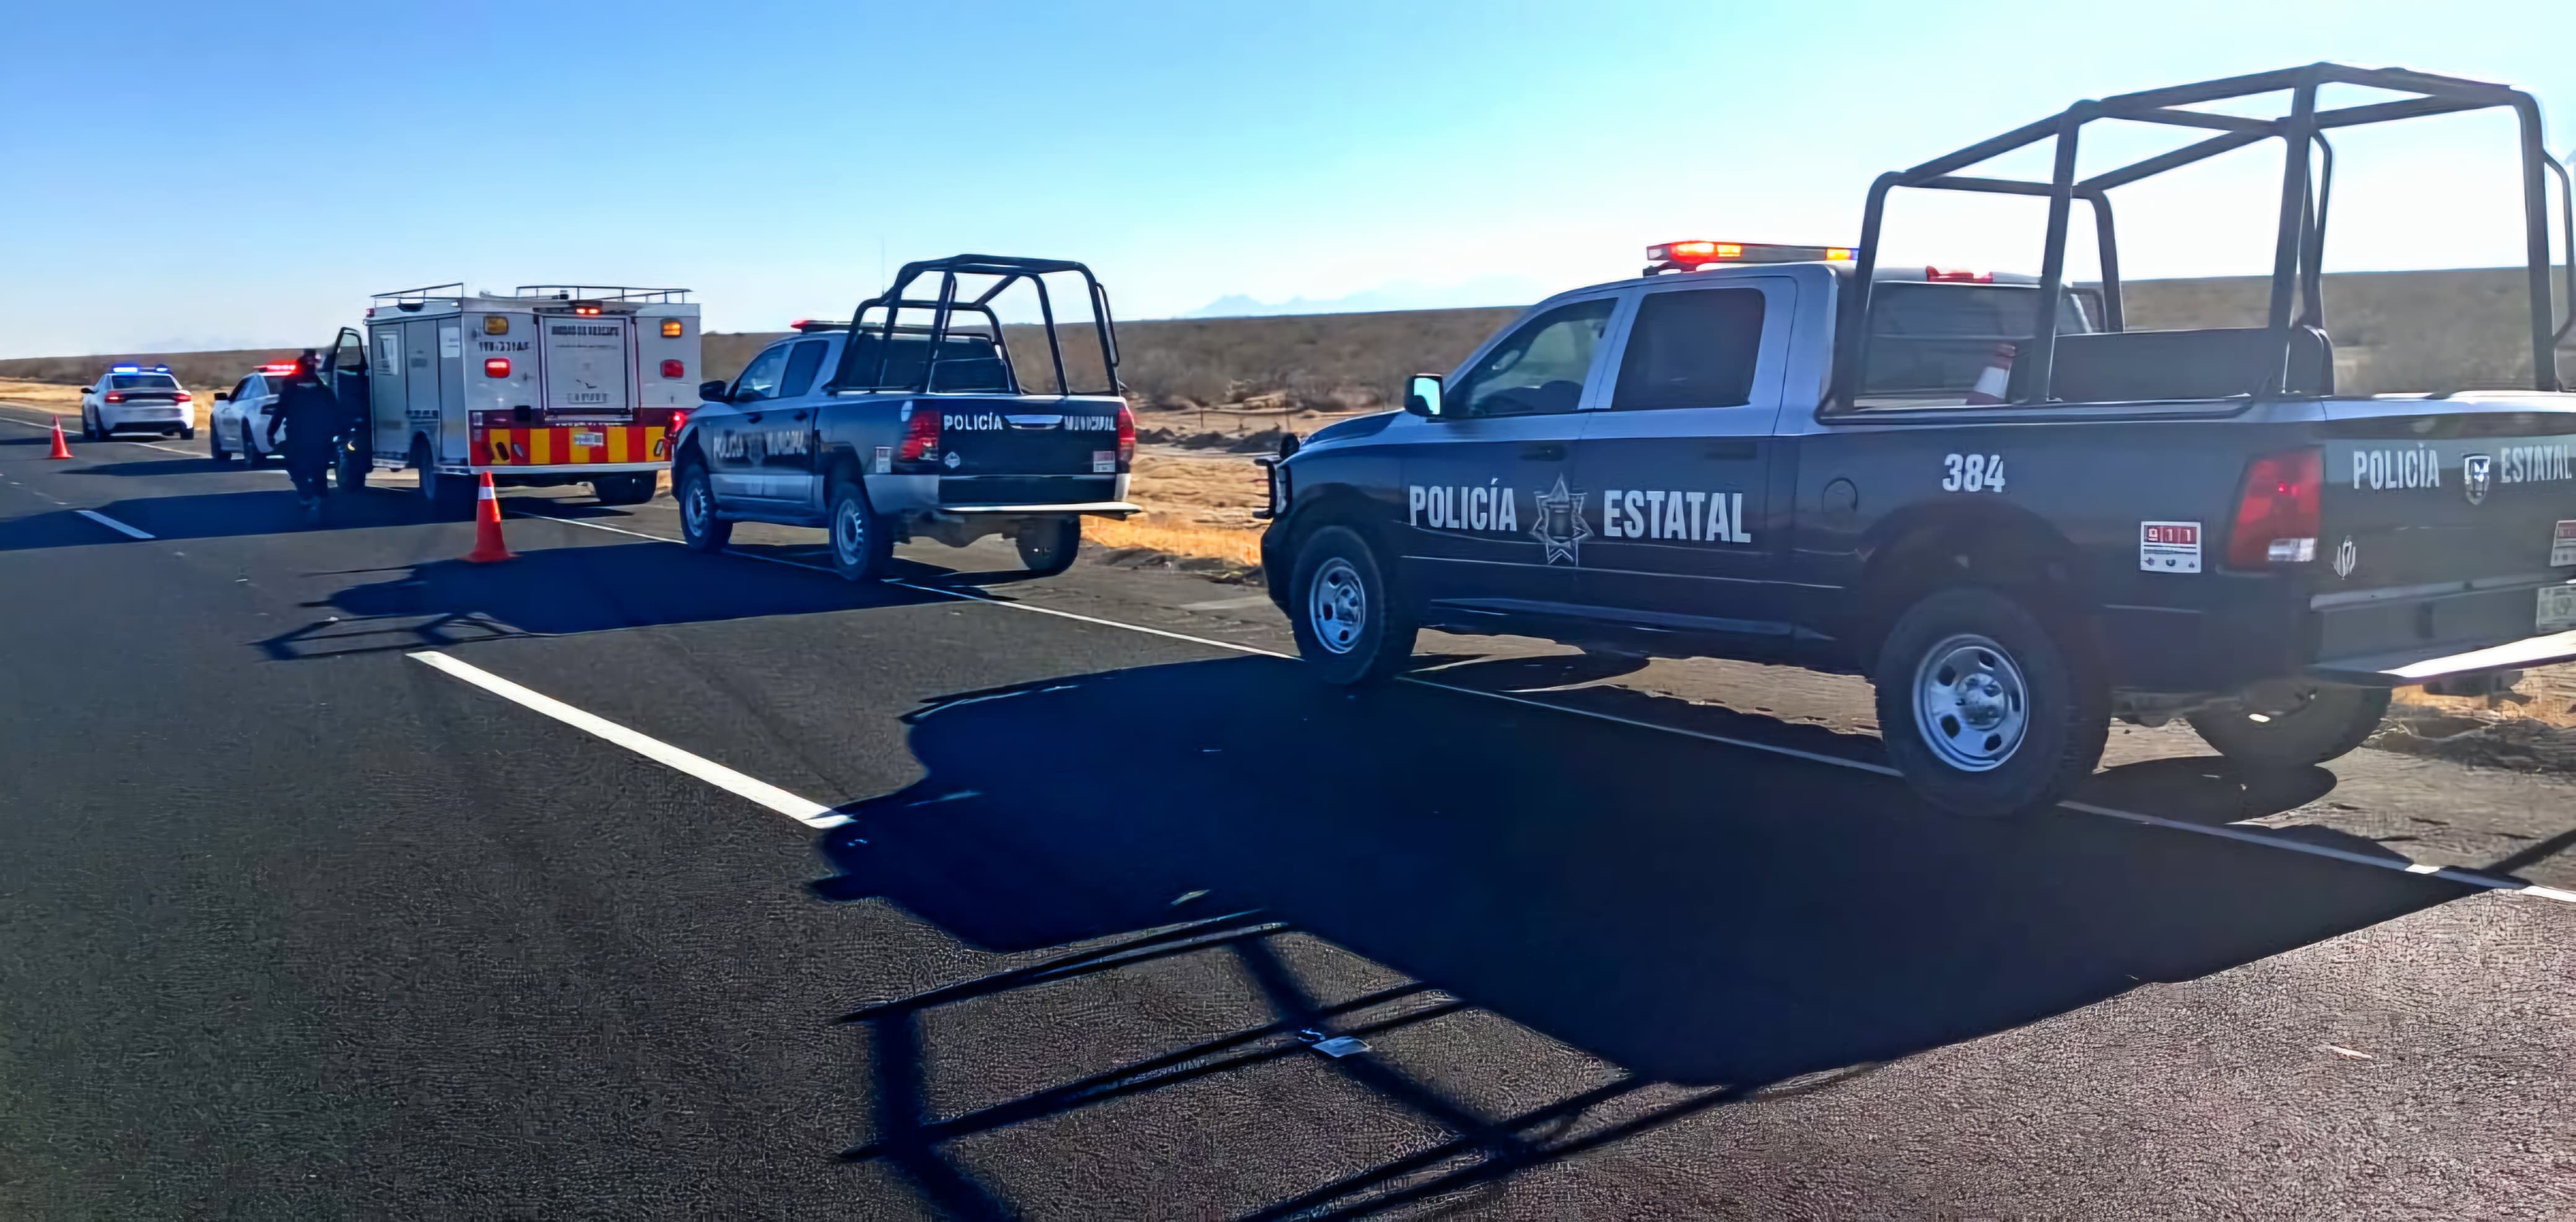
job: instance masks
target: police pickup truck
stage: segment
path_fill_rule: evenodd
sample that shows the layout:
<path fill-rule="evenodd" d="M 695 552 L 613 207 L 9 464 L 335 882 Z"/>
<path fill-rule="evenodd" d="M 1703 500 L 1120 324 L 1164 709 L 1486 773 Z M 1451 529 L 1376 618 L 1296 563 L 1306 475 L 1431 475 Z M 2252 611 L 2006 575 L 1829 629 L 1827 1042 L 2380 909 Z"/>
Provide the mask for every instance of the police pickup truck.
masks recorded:
<path fill-rule="evenodd" d="M 1105 292 L 1083 264 L 1051 260 L 962 255 L 904 265 L 888 293 L 862 303 L 848 323 L 800 322 L 794 335 L 762 349 L 732 382 L 707 381 L 676 442 L 674 487 L 686 543 L 701 550 L 720 549 L 740 520 L 826 528 L 835 570 L 853 582 L 883 576 L 891 544 L 925 536 L 959 548 L 984 536 L 1008 535 L 1031 573 L 1049 577 L 1070 565 L 1077 554 L 1081 516 L 1125 517 L 1140 510 L 1125 499 L 1136 438 L 1134 420 L 1116 381 L 1117 350 Z M 995 303 L 1015 290 L 1032 295 L 1043 318 L 1043 347 L 1012 351 Z M 1058 310 L 1078 304 L 1094 321 L 1059 328 Z M 1060 305 L 1046 294 L 1049 276 L 1079 296 Z"/>
<path fill-rule="evenodd" d="M 2249 766 L 2310 766 L 2357 748 L 2403 684 L 2483 691 L 2522 668 L 2576 657 L 2576 397 L 2558 392 L 2544 170 L 2567 192 L 2565 169 L 2542 153 L 2531 99 L 2505 87 L 2406 72 L 2319 66 L 2100 100 L 1878 182 L 1851 249 L 1690 241 L 1651 248 L 1649 273 L 1542 301 L 1443 377 L 1415 377 L 1402 410 L 1331 425 L 1273 463 L 1264 562 L 1304 657 L 1325 680 L 1352 684 L 1402 669 L 1418 628 L 1536 636 L 1618 653 L 1739 658 L 1868 675 L 1890 759 L 1930 805 L 1960 814 L 2008 815 L 2051 806 L 2095 768 L 2112 717 L 2154 726 L 2180 716 L 2217 750 Z M 2317 265 L 2327 201 L 2308 152 L 2328 128 L 2492 106 L 2521 115 L 2531 321 L 2528 392 L 2338 395 Z M 2280 235 L 2267 325 L 2239 329 L 2138 331 L 2124 326 L 2107 190 L 2218 152 L 2273 138 L 2286 148 Z M 2051 201 L 2042 274 L 2033 279 L 1876 264 L 1882 209 L 1892 187 L 2037 194 Z M 2103 117 L 2175 124 L 2219 134 L 2123 170 L 2074 179 L 2076 132 Z M 2061 144 L 2052 183 L 1960 176 L 1979 161 L 2051 137 Z M 2070 203 L 2091 203 L 2104 275 L 2097 286 L 2063 283 Z M 2268 121 L 2189 108 L 2273 89 L 2291 93 L 2291 113 Z M 2317 110 L 2317 87 L 2340 82 L 2394 90 L 2402 103 Z"/>

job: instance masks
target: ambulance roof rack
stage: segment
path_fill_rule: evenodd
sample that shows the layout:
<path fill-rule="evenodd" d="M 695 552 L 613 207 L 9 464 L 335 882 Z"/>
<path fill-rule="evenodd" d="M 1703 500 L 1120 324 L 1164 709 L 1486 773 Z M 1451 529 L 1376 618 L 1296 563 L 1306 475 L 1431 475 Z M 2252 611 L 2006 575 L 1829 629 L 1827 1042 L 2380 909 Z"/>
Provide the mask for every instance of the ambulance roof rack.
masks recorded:
<path fill-rule="evenodd" d="M 464 297 L 464 282 L 460 281 L 373 294 L 370 300 L 407 300 L 431 297 Z"/>
<path fill-rule="evenodd" d="M 525 297 L 537 297 L 561 300 L 677 302 L 693 290 L 685 288 L 647 288 L 641 287 L 569 284 L 518 285 L 511 295 Z"/>

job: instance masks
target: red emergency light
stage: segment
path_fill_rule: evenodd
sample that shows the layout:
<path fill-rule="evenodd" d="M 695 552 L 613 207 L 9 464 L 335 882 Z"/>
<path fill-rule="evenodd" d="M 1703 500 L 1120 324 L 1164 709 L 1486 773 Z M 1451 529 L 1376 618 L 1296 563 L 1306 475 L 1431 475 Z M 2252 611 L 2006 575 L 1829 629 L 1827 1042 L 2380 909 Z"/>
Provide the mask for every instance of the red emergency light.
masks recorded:
<path fill-rule="evenodd" d="M 494 357 L 485 359 L 483 366 L 487 377 L 496 378 L 508 378 L 511 373 L 511 361 L 505 357 Z"/>
<path fill-rule="evenodd" d="M 293 374 L 298 366 L 293 362 L 282 362 L 261 365 L 258 372 L 264 375 L 273 376 L 285 376 Z"/>
<path fill-rule="evenodd" d="M 1994 274 L 1990 272 L 1980 273 L 1956 269 L 1946 270 L 1931 266 L 1925 266 L 1925 278 L 1927 282 L 1989 284 L 1994 283 Z"/>
<path fill-rule="evenodd" d="M 1695 270 L 1728 263 L 1772 263 L 1852 260 L 1855 256 L 1852 248 L 1843 246 L 1818 246 L 1689 240 L 1655 244 L 1647 249 L 1650 272 L 1672 270 Z"/>

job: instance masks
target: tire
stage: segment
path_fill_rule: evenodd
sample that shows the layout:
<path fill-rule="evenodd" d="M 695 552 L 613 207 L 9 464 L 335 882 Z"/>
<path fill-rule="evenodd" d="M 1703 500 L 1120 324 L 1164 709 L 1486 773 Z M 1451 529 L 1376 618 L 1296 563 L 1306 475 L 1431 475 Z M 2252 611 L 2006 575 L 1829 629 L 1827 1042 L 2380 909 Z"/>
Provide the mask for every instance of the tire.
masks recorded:
<path fill-rule="evenodd" d="M 210 425 L 207 431 L 210 457 L 217 464 L 228 464 L 233 456 L 223 448 L 221 429 Z"/>
<path fill-rule="evenodd" d="M 833 483 L 828 501 L 827 526 L 834 569 L 845 579 L 856 583 L 883 578 L 892 545 L 886 529 L 868 502 L 862 485 L 845 477 Z"/>
<path fill-rule="evenodd" d="M 2392 689 L 2326 685 L 2307 690 L 2298 706 L 2258 721 L 2248 712 L 2209 712 L 2189 714 L 2185 719 L 2202 739 L 2230 760 L 2254 769 L 2289 770 L 2321 764 L 2357 749 L 2377 729 L 2389 709 Z"/>
<path fill-rule="evenodd" d="M 182 440 L 193 440 L 196 435 L 196 430 L 192 427 L 186 427 L 178 430 L 177 437 Z"/>
<path fill-rule="evenodd" d="M 1326 526 L 1316 531 L 1301 547 L 1294 567 L 1288 603 L 1293 632 L 1302 658 L 1328 683 L 1346 686 L 1381 681 L 1403 669 L 1411 659 L 1417 627 L 1409 611 L 1401 605 L 1373 552 L 1361 536 L 1345 526 Z"/>
<path fill-rule="evenodd" d="M 97 426 L 93 424 L 91 413 L 85 409 L 81 414 L 80 434 L 84 440 L 93 441 L 102 440 L 102 434 Z"/>
<path fill-rule="evenodd" d="M 1081 534 L 1080 517 L 1067 515 L 1024 528 L 1014 537 L 1015 546 L 1029 576 L 1042 578 L 1058 575 L 1067 570 L 1078 557 Z"/>
<path fill-rule="evenodd" d="M 436 471 L 426 438 L 416 438 L 407 462 L 418 474 L 419 484 L 417 496 L 433 519 L 442 521 L 463 520 L 471 516 L 477 496 L 477 487 L 461 476 L 444 475 Z"/>
<path fill-rule="evenodd" d="M 1950 814 L 1982 818 L 2014 817 L 2050 808 L 2090 774 L 2102 755 L 2109 724 L 2109 692 L 2081 639 L 2002 591 L 1980 587 L 1959 587 L 1934 592 L 1903 612 L 1880 645 L 1873 677 L 1877 716 L 1891 761 L 1924 802 Z"/>
<path fill-rule="evenodd" d="M 259 447 L 249 424 L 245 421 L 240 428 L 243 458 L 246 466 L 255 469 L 270 466 L 272 456 L 265 454 Z"/>
<path fill-rule="evenodd" d="M 683 543 L 692 549 L 704 552 L 719 552 L 728 544 L 733 523 L 718 516 L 712 496 L 710 480 L 703 462 L 690 461 L 680 465 L 673 498 L 679 503 Z"/>
<path fill-rule="evenodd" d="M 362 492 L 366 486 L 366 480 L 372 469 L 372 454 L 368 451 L 346 443 L 339 448 L 334 471 L 338 491 L 345 493 Z"/>
<path fill-rule="evenodd" d="M 606 475 L 590 481 L 595 495 L 602 504 L 616 506 L 641 504 L 651 501 L 656 491 L 655 473 L 650 471 Z"/>

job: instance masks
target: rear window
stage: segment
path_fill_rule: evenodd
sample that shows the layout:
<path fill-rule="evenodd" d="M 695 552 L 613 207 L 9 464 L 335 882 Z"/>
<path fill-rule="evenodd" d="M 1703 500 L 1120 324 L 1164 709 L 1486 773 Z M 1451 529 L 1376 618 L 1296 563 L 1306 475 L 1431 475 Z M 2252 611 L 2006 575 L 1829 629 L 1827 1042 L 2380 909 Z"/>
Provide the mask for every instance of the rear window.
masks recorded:
<path fill-rule="evenodd" d="M 892 338 L 890 348 L 882 334 L 868 333 L 854 336 L 850 367 L 853 388 L 910 389 L 919 385 L 929 348 L 928 336 L 898 334 Z M 999 349 L 989 337 L 977 335 L 952 336 L 945 338 L 932 392 L 965 393 L 1009 393 L 1012 385 L 1008 368 Z"/>
<path fill-rule="evenodd" d="M 2032 336 L 2036 286 L 1972 285 L 1883 282 L 1876 287 L 1871 308 L 1872 333 L 1859 406 L 1917 406 L 1961 403 L 1995 358 L 1998 343 L 2025 344 Z M 2096 329 L 2075 295 L 2060 300 L 2057 324 L 2061 334 L 2086 333 Z"/>
<path fill-rule="evenodd" d="M 1614 410 L 1739 406 L 1748 402 L 1762 334 L 1764 299 L 1759 288 L 1664 291 L 1644 296 L 1628 339 L 1611 405 Z"/>
<path fill-rule="evenodd" d="M 164 374 L 139 374 L 135 375 L 111 375 L 110 389 L 127 390 L 131 389 L 176 391 L 180 387 L 172 376 Z"/>

